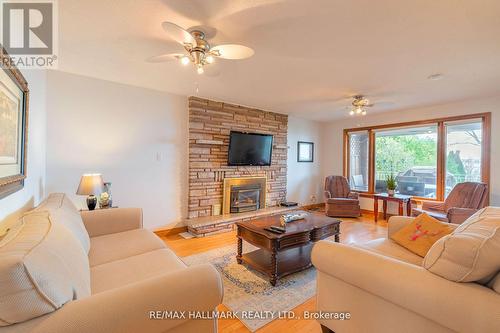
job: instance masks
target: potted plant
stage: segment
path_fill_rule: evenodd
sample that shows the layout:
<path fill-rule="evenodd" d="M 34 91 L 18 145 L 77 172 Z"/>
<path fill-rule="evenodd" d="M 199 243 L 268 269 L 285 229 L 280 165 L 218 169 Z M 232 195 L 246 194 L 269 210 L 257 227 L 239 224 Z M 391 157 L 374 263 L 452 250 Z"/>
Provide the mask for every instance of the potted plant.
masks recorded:
<path fill-rule="evenodd" d="M 395 176 L 391 173 L 387 178 L 386 181 L 387 191 L 390 196 L 393 196 L 395 193 L 395 189 L 396 191 L 397 184 Z"/>

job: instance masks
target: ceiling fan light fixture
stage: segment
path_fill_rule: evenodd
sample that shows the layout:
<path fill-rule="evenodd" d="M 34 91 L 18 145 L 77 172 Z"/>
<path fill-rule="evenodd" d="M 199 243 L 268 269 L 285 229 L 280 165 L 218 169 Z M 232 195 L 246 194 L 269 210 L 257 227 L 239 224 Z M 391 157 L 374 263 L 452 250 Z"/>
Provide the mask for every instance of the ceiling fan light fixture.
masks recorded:
<path fill-rule="evenodd" d="M 363 111 L 364 110 L 360 107 L 356 107 L 356 112 L 357 114 L 361 114 Z"/>
<path fill-rule="evenodd" d="M 215 58 L 211 55 L 207 55 L 205 59 L 208 64 L 212 64 L 214 62 Z"/>
<path fill-rule="evenodd" d="M 363 110 L 361 113 L 361 115 L 365 116 L 367 114 L 366 110 Z"/>
<path fill-rule="evenodd" d="M 352 116 L 356 115 L 355 114 L 355 112 L 352 108 L 351 111 L 348 113 Z"/>
<path fill-rule="evenodd" d="M 166 33 L 175 41 L 182 45 L 186 52 L 182 54 L 174 53 L 157 56 L 152 58 L 151 62 L 161 62 L 174 59 L 178 59 L 182 65 L 187 65 L 191 63 L 194 65 L 198 74 L 204 74 L 204 66 L 215 62 L 215 58 L 219 57 L 224 59 L 233 60 L 245 59 L 250 57 L 254 54 L 254 50 L 246 46 L 237 44 L 224 44 L 213 46 L 205 39 L 205 32 L 198 30 L 188 31 L 177 25 L 171 22 L 163 22 L 162 26 Z"/>

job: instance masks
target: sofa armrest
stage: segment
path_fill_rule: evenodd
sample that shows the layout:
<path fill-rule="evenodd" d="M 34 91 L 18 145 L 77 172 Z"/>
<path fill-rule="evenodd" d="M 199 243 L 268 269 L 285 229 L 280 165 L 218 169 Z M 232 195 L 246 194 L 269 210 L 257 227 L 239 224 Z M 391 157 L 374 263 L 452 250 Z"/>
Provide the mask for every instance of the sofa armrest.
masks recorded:
<path fill-rule="evenodd" d="M 497 293 L 490 289 L 475 283 L 458 283 L 447 280 L 431 273 L 419 266 L 411 264 L 362 249 L 328 241 L 321 241 L 315 244 L 312 254 L 312 262 L 318 270 L 318 274 L 325 274 L 357 287 L 367 292 L 438 323 L 452 330 L 459 332 L 500 332 L 500 298 Z M 332 290 L 332 298 L 336 290 Z M 317 309 L 328 311 L 332 309 Z"/>
<path fill-rule="evenodd" d="M 111 208 L 109 209 L 104 209 L 89 211 L 82 211 L 81 216 L 87 231 L 90 237 L 94 237 L 102 235 L 115 233 L 142 228 L 143 224 L 142 219 L 142 209 L 138 208 Z"/>
<path fill-rule="evenodd" d="M 359 198 L 359 193 L 355 192 L 349 192 L 348 196 L 346 197 L 350 199 L 354 199 L 358 200 Z"/>
<path fill-rule="evenodd" d="M 388 223 L 388 238 L 389 238 L 395 233 L 412 222 L 415 218 L 416 217 L 402 216 L 393 216 L 389 218 Z"/>
<path fill-rule="evenodd" d="M 328 199 L 332 197 L 330 192 L 325 190 L 324 193 L 325 200 L 326 199 Z"/>
<path fill-rule="evenodd" d="M 477 212 L 477 209 L 464 208 L 460 208 L 455 207 L 448 209 L 447 216 L 449 223 L 456 224 L 460 224 L 462 223 L 475 213 Z"/>
<path fill-rule="evenodd" d="M 203 264 L 176 271 L 122 287 L 95 294 L 89 297 L 68 303 L 56 311 L 33 330 L 34 333 L 55 332 L 92 333 L 131 333 L 136 332 L 163 333 L 188 321 L 187 312 L 196 311 L 213 312 L 222 301 L 223 291 L 222 282 L 219 274 L 215 268 L 208 264 Z M 179 318 L 175 319 L 161 318 L 168 311 L 186 312 L 186 318 Z M 157 314 L 157 310 L 163 312 Z"/>
<path fill-rule="evenodd" d="M 422 210 L 431 210 L 444 211 L 444 202 L 434 201 L 422 201 Z"/>

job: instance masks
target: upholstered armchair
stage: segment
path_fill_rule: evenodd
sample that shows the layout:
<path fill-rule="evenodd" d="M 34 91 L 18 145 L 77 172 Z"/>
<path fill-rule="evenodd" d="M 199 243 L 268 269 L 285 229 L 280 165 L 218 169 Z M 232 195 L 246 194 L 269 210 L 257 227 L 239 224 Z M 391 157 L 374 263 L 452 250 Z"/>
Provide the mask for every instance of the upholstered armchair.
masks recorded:
<path fill-rule="evenodd" d="M 325 199 L 325 211 L 327 216 L 336 217 L 360 217 L 360 209 L 358 193 L 352 192 L 351 191 L 349 184 L 346 178 L 342 176 L 327 176 L 325 182 L 325 189 L 324 193 Z"/>
<path fill-rule="evenodd" d="M 471 182 L 464 182 L 456 185 L 450 193 L 444 202 L 432 201 L 424 201 L 421 209 L 415 208 L 412 211 L 412 216 L 417 216 L 424 212 L 433 217 L 439 220 L 455 224 L 460 224 L 480 209 L 485 207 L 488 191 L 488 187 L 485 183 Z"/>

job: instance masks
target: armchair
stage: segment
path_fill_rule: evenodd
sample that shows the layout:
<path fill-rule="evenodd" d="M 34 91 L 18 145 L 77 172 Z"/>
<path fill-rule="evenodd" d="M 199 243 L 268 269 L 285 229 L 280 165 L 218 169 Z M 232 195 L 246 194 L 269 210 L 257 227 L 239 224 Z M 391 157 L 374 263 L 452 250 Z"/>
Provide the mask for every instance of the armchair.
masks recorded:
<path fill-rule="evenodd" d="M 324 191 L 325 201 L 325 212 L 327 216 L 336 217 L 360 217 L 360 209 L 358 193 L 351 191 L 349 184 L 346 178 L 342 176 L 327 176 L 325 182 L 325 187 Z"/>
<path fill-rule="evenodd" d="M 460 224 L 480 209 L 485 207 L 488 190 L 487 185 L 483 183 L 471 182 L 464 182 L 456 185 L 450 193 L 444 202 L 430 201 L 424 201 L 421 208 L 416 208 L 412 209 L 412 216 L 417 216 L 424 212 L 433 217 L 441 221 L 456 224 Z"/>

